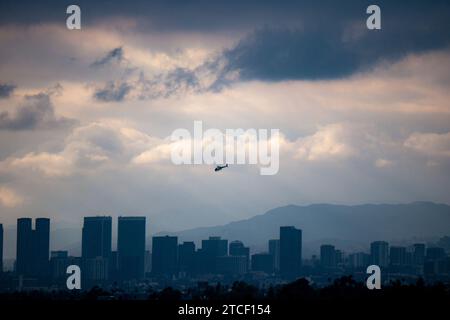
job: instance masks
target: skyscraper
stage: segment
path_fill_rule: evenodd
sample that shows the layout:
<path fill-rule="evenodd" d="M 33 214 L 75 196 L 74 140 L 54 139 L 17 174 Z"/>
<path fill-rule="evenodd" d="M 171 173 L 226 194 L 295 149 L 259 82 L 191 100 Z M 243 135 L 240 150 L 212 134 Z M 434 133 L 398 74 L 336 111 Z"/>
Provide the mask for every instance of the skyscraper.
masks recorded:
<path fill-rule="evenodd" d="M 389 252 L 389 245 L 387 242 L 383 241 L 376 241 L 371 243 L 371 263 L 379 266 L 380 267 L 387 267 L 389 262 L 388 258 Z"/>
<path fill-rule="evenodd" d="M 280 240 L 278 239 L 271 239 L 270 241 L 269 239 L 268 245 L 269 253 L 272 255 L 273 259 L 273 267 L 275 272 L 278 272 L 280 267 Z"/>
<path fill-rule="evenodd" d="M 112 232 L 112 218 L 108 216 L 96 216 L 94 217 L 84 217 L 84 223 L 82 233 L 82 258 L 85 259 L 101 257 L 104 258 L 109 258 L 111 252 L 112 240 L 111 236 Z"/>
<path fill-rule="evenodd" d="M 178 246 L 178 259 L 179 271 L 183 272 L 187 274 L 191 274 L 194 273 L 195 263 L 195 243 L 193 242 L 184 242 Z"/>
<path fill-rule="evenodd" d="M 36 226 L 35 230 L 33 231 L 34 235 L 35 246 L 36 262 L 37 262 L 36 267 L 37 275 L 42 276 L 49 276 L 50 271 L 49 264 L 50 235 L 50 219 L 44 218 L 38 218 L 35 220 Z"/>
<path fill-rule="evenodd" d="M 298 277 L 301 271 L 302 259 L 302 231 L 292 226 L 285 226 L 280 228 L 280 272 L 283 277 L 290 279 Z"/>
<path fill-rule="evenodd" d="M 216 257 L 216 273 L 226 275 L 241 275 L 247 273 L 247 257 L 242 255 L 229 255 L 227 256 L 222 256 Z"/>
<path fill-rule="evenodd" d="M 32 246 L 33 242 L 32 237 L 32 218 L 19 218 L 17 221 L 17 233 L 16 256 L 16 273 L 19 275 L 30 275 L 32 272 L 32 260 L 33 250 Z"/>
<path fill-rule="evenodd" d="M 209 240 L 202 240 L 202 263 L 205 265 L 203 270 L 207 273 L 215 273 L 216 271 L 217 257 L 226 256 L 228 253 L 228 240 L 222 239 L 219 237 L 209 237 Z"/>
<path fill-rule="evenodd" d="M 117 245 L 118 261 L 119 278 L 123 280 L 140 279 L 144 277 L 145 242 L 145 233 L 146 221 L 145 217 L 118 217 L 118 241 Z"/>
<path fill-rule="evenodd" d="M 0 224 L 0 273 L 4 272 L 3 271 L 3 226 L 4 225 Z"/>
<path fill-rule="evenodd" d="M 112 241 L 111 237 L 112 233 L 112 218 L 107 216 L 98 216 L 94 217 L 85 217 L 82 232 L 82 261 L 83 265 L 82 280 L 85 286 L 100 283 L 109 279 L 109 259 L 111 255 L 111 249 Z"/>
<path fill-rule="evenodd" d="M 425 244 L 417 243 L 413 245 L 414 249 L 413 254 L 413 264 L 417 266 L 423 266 L 423 265 L 425 261 L 425 254 L 426 250 L 425 248 Z"/>
<path fill-rule="evenodd" d="M 404 266 L 406 263 L 406 247 L 397 247 L 393 246 L 391 247 L 390 248 L 390 258 L 389 256 L 390 261 L 390 265 L 395 267 Z"/>
<path fill-rule="evenodd" d="M 274 269 L 274 260 L 272 255 L 268 253 L 260 253 L 256 254 L 251 255 L 252 269 L 254 271 L 260 271 L 269 274 L 273 273 Z"/>
<path fill-rule="evenodd" d="M 245 269 L 248 270 L 249 264 L 250 255 L 250 251 L 249 247 L 245 247 L 243 243 L 237 240 L 235 241 L 230 242 L 229 247 L 229 255 L 232 256 L 243 256 L 246 258 L 245 261 L 246 266 Z"/>
<path fill-rule="evenodd" d="M 35 230 L 32 229 L 32 218 L 21 218 L 17 220 L 17 241 L 16 264 L 16 274 L 25 276 L 43 278 L 49 275 L 49 251 L 50 229 L 50 220 L 46 218 L 37 218 Z"/>
<path fill-rule="evenodd" d="M 160 276 L 162 275 L 169 276 L 176 274 L 177 270 L 177 260 L 178 238 L 173 236 L 156 236 L 152 238 L 152 274 Z"/>
<path fill-rule="evenodd" d="M 332 245 L 321 245 L 320 250 L 320 258 L 321 266 L 325 268 L 335 268 L 336 266 L 336 251 L 334 246 Z"/>

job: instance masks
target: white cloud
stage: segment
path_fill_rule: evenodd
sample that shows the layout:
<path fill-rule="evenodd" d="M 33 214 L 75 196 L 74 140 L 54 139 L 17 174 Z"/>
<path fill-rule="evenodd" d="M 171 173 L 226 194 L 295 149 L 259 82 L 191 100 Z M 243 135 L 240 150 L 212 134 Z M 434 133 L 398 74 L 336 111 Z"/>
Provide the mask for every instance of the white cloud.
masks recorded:
<path fill-rule="evenodd" d="M 349 132 L 347 128 L 342 124 L 331 124 L 321 128 L 314 134 L 298 140 L 296 143 L 298 147 L 295 157 L 301 159 L 311 161 L 332 159 L 339 158 L 346 158 L 354 155 L 358 152 L 349 144 L 347 140 Z"/>
<path fill-rule="evenodd" d="M 36 153 L 32 152 L 27 154 L 23 157 L 10 160 L 10 166 L 20 170 L 25 169 L 29 169 L 39 171 L 49 176 L 65 176 L 71 174 L 71 168 L 72 164 L 71 159 L 66 159 L 63 155 L 59 154 L 53 154 L 45 152 L 41 153 Z"/>
<path fill-rule="evenodd" d="M 380 158 L 376 160 L 375 163 L 374 163 L 377 168 L 387 168 L 393 166 L 394 162 L 390 160 L 386 159 L 384 159 Z"/>
<path fill-rule="evenodd" d="M 423 154 L 430 156 L 430 157 L 435 156 L 450 157 L 450 132 L 442 134 L 432 133 L 423 133 L 415 132 L 408 137 L 404 143 L 405 147 L 413 149 Z"/>
<path fill-rule="evenodd" d="M 15 207 L 19 205 L 23 202 L 23 198 L 15 192 L 15 191 L 3 186 L 0 186 L 0 205 L 10 208 Z"/>
<path fill-rule="evenodd" d="M 68 176 L 80 171 L 91 171 L 103 167 L 126 166 L 130 160 L 138 154 L 156 145 L 160 140 L 139 131 L 120 121 L 106 120 L 99 121 L 80 126 L 74 129 L 65 140 L 65 144 L 62 150 L 55 152 L 31 152 L 21 157 L 9 158 L 2 163 L 14 169 L 29 169 L 38 171 L 48 176 L 56 177 L 61 176 Z"/>

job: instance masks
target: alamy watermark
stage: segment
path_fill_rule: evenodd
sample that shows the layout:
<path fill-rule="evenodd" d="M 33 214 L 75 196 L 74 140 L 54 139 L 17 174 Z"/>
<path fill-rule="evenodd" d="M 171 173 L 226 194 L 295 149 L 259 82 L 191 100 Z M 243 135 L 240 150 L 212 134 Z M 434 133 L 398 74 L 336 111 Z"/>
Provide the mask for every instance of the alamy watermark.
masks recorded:
<path fill-rule="evenodd" d="M 224 133 L 218 129 L 211 128 L 203 131 L 203 125 L 202 121 L 194 121 L 194 127 L 193 134 L 186 129 L 182 128 L 174 130 L 171 136 L 171 159 L 174 164 L 179 165 L 183 164 L 194 165 L 206 164 L 209 165 L 221 165 L 225 164 L 230 165 L 236 164 L 241 165 L 245 164 L 260 165 L 260 175 L 274 175 L 278 173 L 279 169 L 279 152 L 280 136 L 279 129 L 226 129 Z"/>

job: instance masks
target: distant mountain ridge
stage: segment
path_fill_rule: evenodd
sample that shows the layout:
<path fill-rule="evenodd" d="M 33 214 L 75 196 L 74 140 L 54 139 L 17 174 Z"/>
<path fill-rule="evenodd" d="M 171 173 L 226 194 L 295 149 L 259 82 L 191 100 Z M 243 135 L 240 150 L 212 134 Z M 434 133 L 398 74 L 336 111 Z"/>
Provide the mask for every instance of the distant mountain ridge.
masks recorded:
<path fill-rule="evenodd" d="M 428 202 L 414 202 L 407 204 L 375 204 L 353 205 L 314 204 L 305 206 L 291 205 L 276 208 L 268 211 L 264 214 L 253 217 L 249 219 L 233 222 L 219 226 L 198 228 L 169 233 L 159 233 L 179 236 L 179 241 L 194 241 L 199 244 L 210 236 L 220 236 L 230 241 L 238 239 L 258 252 L 266 250 L 267 239 L 279 238 L 279 226 L 292 225 L 303 230 L 303 239 L 306 253 L 317 252 L 319 245 L 325 243 L 335 244 L 338 248 L 346 250 L 360 250 L 367 249 L 370 242 L 377 240 L 385 240 L 400 243 L 407 241 L 430 239 L 450 234 L 450 206 Z"/>
<path fill-rule="evenodd" d="M 251 247 L 253 253 L 267 250 L 267 240 L 279 238 L 279 226 L 292 225 L 302 229 L 305 257 L 317 252 L 320 244 L 329 243 L 348 252 L 359 250 L 367 250 L 370 242 L 376 240 L 385 240 L 398 244 L 406 244 L 412 241 L 422 242 L 450 234 L 450 205 L 427 202 L 415 202 L 407 204 L 375 204 L 353 205 L 315 204 L 305 206 L 289 205 L 272 209 L 263 214 L 244 220 L 237 221 L 218 226 L 196 228 L 177 232 L 160 232 L 156 235 L 175 235 L 179 237 L 179 241 L 195 241 L 199 247 L 202 239 L 206 239 L 210 236 L 220 236 L 230 241 L 241 240 L 246 245 Z M 77 255 L 81 254 L 81 229 L 75 228 L 52 229 L 51 240 L 52 250 L 68 250 L 72 254 Z M 5 227 L 4 250 L 5 258 L 15 257 L 16 238 L 16 231 L 15 226 Z M 150 238 L 156 234 L 147 234 L 147 247 L 149 250 Z"/>

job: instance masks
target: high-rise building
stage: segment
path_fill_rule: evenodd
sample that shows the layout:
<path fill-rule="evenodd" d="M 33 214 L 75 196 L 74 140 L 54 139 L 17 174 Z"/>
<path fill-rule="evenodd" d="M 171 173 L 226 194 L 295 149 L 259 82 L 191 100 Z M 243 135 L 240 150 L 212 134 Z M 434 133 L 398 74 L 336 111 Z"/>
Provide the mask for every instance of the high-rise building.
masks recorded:
<path fill-rule="evenodd" d="M 445 257 L 446 255 L 444 248 L 436 247 L 428 247 L 426 251 L 426 261 L 434 261 L 439 260 Z"/>
<path fill-rule="evenodd" d="M 288 278 L 295 278 L 299 276 L 301 271 L 302 261 L 302 231 L 292 226 L 284 226 L 280 228 L 280 272 L 283 277 Z"/>
<path fill-rule="evenodd" d="M 242 255 L 238 255 L 234 256 L 230 255 L 228 256 L 220 256 L 216 257 L 216 273 L 226 275 L 241 275 L 247 273 L 247 257 Z"/>
<path fill-rule="evenodd" d="M 38 218 L 35 220 L 36 226 L 34 233 L 34 237 L 36 242 L 35 247 L 36 252 L 37 268 L 38 275 L 42 275 L 47 276 L 49 275 L 49 261 L 50 239 L 50 219 L 44 218 Z"/>
<path fill-rule="evenodd" d="M 76 265 L 80 266 L 81 262 L 81 257 L 73 257 L 69 256 L 67 251 L 52 251 L 50 258 L 50 266 L 52 281 L 64 287 L 65 287 L 66 283 L 67 277 L 68 276 L 66 272 L 69 265 Z"/>
<path fill-rule="evenodd" d="M 131 280 L 133 279 L 138 280 L 144 278 L 145 247 L 145 239 L 146 217 L 118 217 L 118 239 L 117 246 L 119 279 L 124 280 Z"/>
<path fill-rule="evenodd" d="M 336 251 L 334 246 L 332 245 L 321 245 L 320 250 L 320 262 L 322 267 L 327 268 L 335 268 L 337 264 L 336 263 Z"/>
<path fill-rule="evenodd" d="M 340 266 L 344 264 L 345 257 L 345 253 L 341 250 L 337 249 L 335 251 L 335 262 L 336 266 Z"/>
<path fill-rule="evenodd" d="M 177 260 L 178 238 L 174 236 L 156 236 L 152 238 L 152 274 L 159 276 L 163 275 L 166 276 L 174 276 L 177 272 Z"/>
<path fill-rule="evenodd" d="M 145 262 L 144 264 L 145 274 L 151 273 L 152 263 L 152 255 L 150 251 L 148 250 L 146 250 L 145 255 Z"/>
<path fill-rule="evenodd" d="M 425 244 L 419 243 L 413 245 L 413 264 L 417 266 L 423 266 L 423 265 L 425 261 L 425 255 L 426 249 Z"/>
<path fill-rule="evenodd" d="M 109 259 L 111 255 L 112 243 L 112 218 L 109 216 L 96 216 L 94 217 L 85 217 L 82 232 L 82 263 L 83 265 L 82 280 L 84 284 L 89 286 L 107 281 L 109 278 Z"/>
<path fill-rule="evenodd" d="M 371 243 L 371 263 L 379 266 L 380 267 L 387 267 L 389 263 L 389 245 L 387 242 L 383 241 L 376 241 Z"/>
<path fill-rule="evenodd" d="M 50 230 L 50 220 L 46 218 L 37 218 L 35 221 L 35 229 L 32 228 L 32 218 L 21 218 L 17 220 L 17 241 L 16 264 L 16 274 L 29 277 L 44 278 L 49 276 L 49 252 Z"/>
<path fill-rule="evenodd" d="M 4 272 L 3 271 L 3 226 L 4 225 L 0 224 L 0 273 Z"/>
<path fill-rule="evenodd" d="M 370 255 L 366 253 L 362 252 L 358 252 L 356 253 L 350 254 L 348 257 L 348 263 L 351 268 L 367 268 L 367 267 L 370 263 Z"/>
<path fill-rule="evenodd" d="M 406 247 L 403 247 L 393 246 L 391 247 L 390 248 L 390 254 L 389 258 L 390 264 L 391 266 L 396 267 L 404 266 L 406 263 Z"/>
<path fill-rule="evenodd" d="M 193 242 L 184 242 L 178 246 L 178 259 L 179 271 L 186 274 L 190 274 L 194 273 L 195 263 L 195 243 Z"/>
<path fill-rule="evenodd" d="M 259 271 L 264 272 L 268 274 L 272 274 L 274 271 L 274 260 L 272 255 L 268 253 L 260 253 L 256 254 L 251 255 L 251 262 L 252 270 L 255 271 Z"/>
<path fill-rule="evenodd" d="M 229 247 L 229 255 L 232 256 L 243 256 L 246 258 L 245 261 L 246 266 L 245 268 L 247 272 L 249 265 L 250 254 L 250 250 L 249 247 L 245 247 L 243 243 L 237 240 L 235 241 L 230 242 Z"/>
<path fill-rule="evenodd" d="M 82 258 L 87 259 L 100 257 L 105 258 L 109 258 L 111 253 L 112 243 L 112 218 L 109 216 L 97 216 L 93 217 L 85 217 L 82 232 Z"/>
<path fill-rule="evenodd" d="M 273 258 L 273 264 L 274 272 L 279 272 L 280 264 L 280 240 L 278 239 L 270 239 L 268 243 L 269 254 L 271 254 Z"/>
<path fill-rule="evenodd" d="M 223 256 L 227 256 L 228 252 L 228 240 L 222 239 L 219 237 L 209 237 L 209 240 L 202 240 L 202 247 L 201 254 L 203 266 L 203 271 L 207 273 L 215 273 L 216 271 L 217 257 Z"/>

